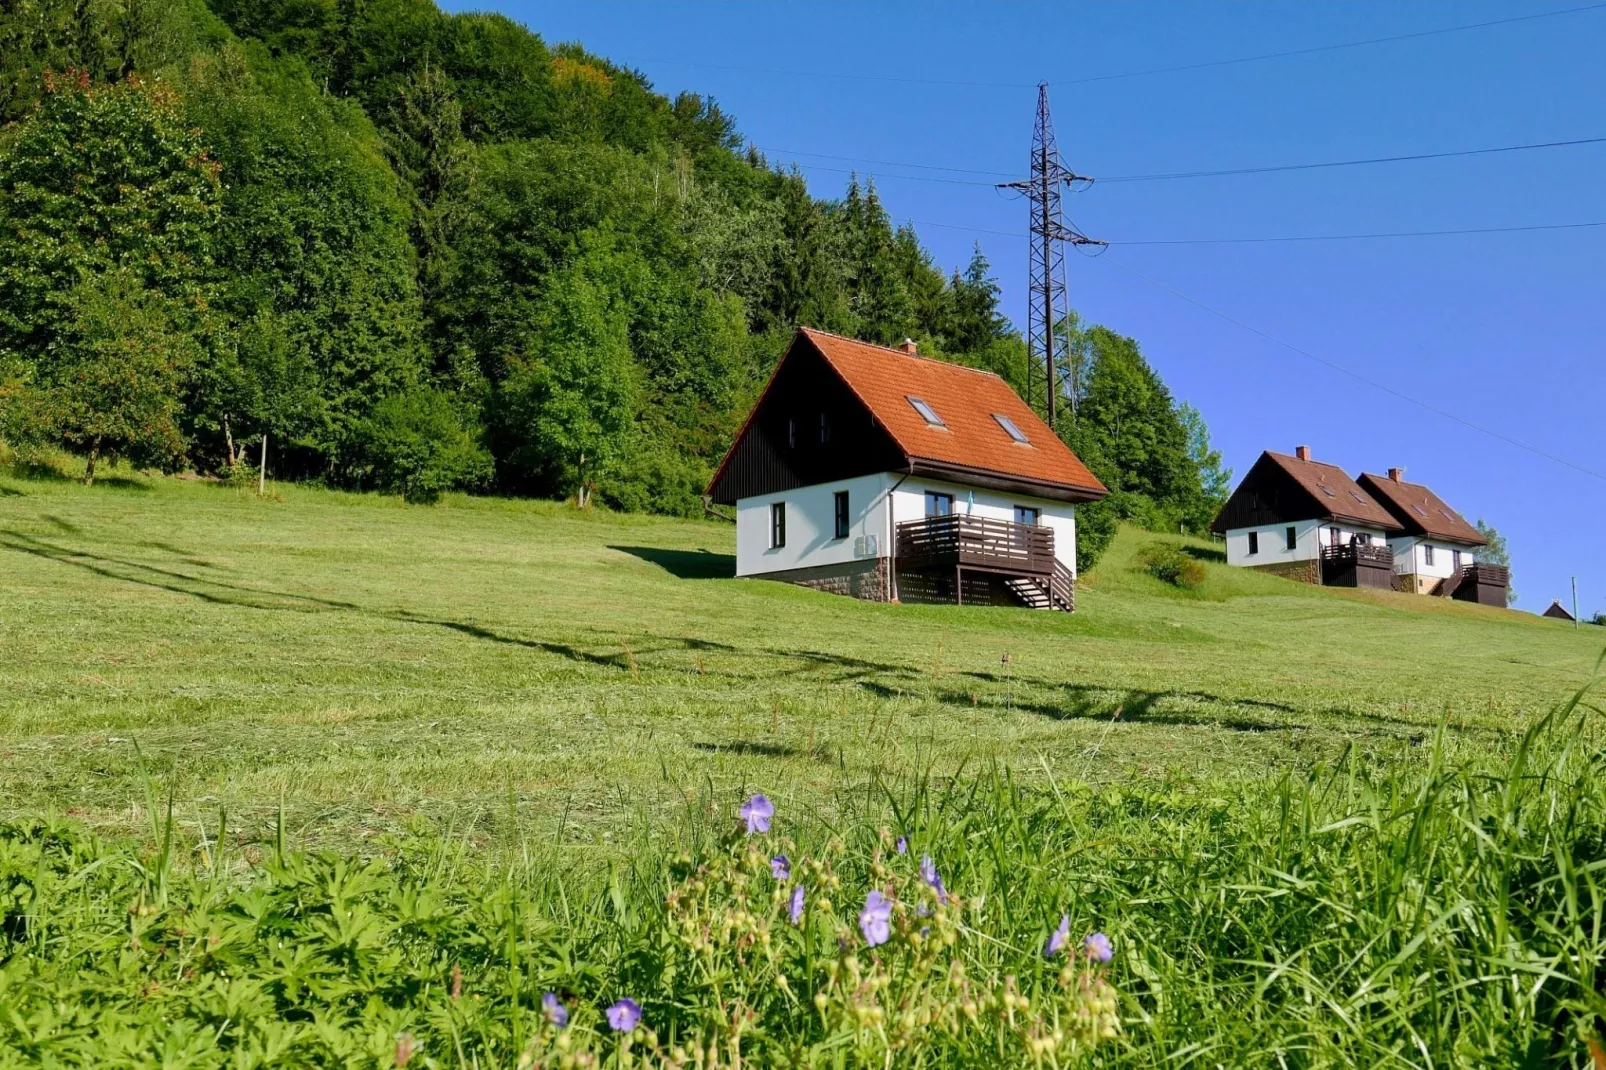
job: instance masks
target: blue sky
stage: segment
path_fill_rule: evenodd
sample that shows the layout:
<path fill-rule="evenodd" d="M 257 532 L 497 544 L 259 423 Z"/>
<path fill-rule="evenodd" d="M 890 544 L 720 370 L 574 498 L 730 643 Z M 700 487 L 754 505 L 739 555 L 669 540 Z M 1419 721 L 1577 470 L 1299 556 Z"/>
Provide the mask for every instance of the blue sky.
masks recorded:
<path fill-rule="evenodd" d="M 1387 37 L 1580 7 L 1582 3 L 1024 4 L 626 4 L 493 0 L 448 8 L 496 8 L 555 42 L 570 41 L 647 73 L 659 90 L 709 93 L 772 158 L 800 163 L 817 195 L 840 196 L 850 168 L 874 177 L 895 220 L 911 220 L 942 266 L 962 265 L 979 239 L 1004 289 L 1006 313 L 1024 319 L 1025 208 L 991 189 L 992 174 L 1025 170 L 1038 80 L 1049 80 L 1056 131 L 1068 166 L 1101 178 L 1438 152 L 1606 136 L 1606 7 L 1353 48 L 1135 77 L 1106 76 Z M 1431 161 L 1188 180 L 1104 182 L 1067 199 L 1068 212 L 1087 234 L 1117 242 L 1102 259 L 1069 260 L 1071 302 L 1089 319 L 1134 336 L 1177 395 L 1200 407 L 1228 463 L 1241 475 L 1262 449 L 1310 444 L 1314 455 L 1356 473 L 1402 466 L 1472 519 L 1483 516 L 1508 536 L 1523 609 L 1568 601 L 1574 574 L 1585 614 L 1606 609 L 1606 366 L 1606 227 L 1348 241 L 1124 245 L 1120 242 L 1327 235 L 1606 222 L 1606 143 Z M 1234 324 L 1217 313 L 1539 452 L 1533 452 L 1418 406 Z"/>

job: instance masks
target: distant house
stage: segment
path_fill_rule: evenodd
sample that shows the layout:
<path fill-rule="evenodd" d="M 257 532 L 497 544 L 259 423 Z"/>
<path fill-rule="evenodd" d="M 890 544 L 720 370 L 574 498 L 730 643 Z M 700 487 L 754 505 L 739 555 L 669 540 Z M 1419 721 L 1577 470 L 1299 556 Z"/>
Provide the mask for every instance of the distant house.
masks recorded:
<path fill-rule="evenodd" d="M 1390 588 L 1394 585 L 1393 555 L 1387 541 L 1402 530 L 1395 518 L 1337 466 L 1312 460 L 1308 446 L 1298 446 L 1293 456 L 1264 451 L 1222 508 L 1211 527 L 1225 538 L 1227 564 L 1258 569 L 1312 584 Z"/>
<path fill-rule="evenodd" d="M 1576 617 L 1561 605 L 1560 600 L 1554 600 L 1551 604 L 1541 615 L 1545 617 L 1569 621 L 1574 621 Z"/>
<path fill-rule="evenodd" d="M 1476 565 L 1475 552 L 1488 542 L 1477 530 L 1425 485 L 1405 482 L 1401 468 L 1390 468 L 1387 477 L 1363 473 L 1357 482 L 1388 511 L 1404 530 L 1390 539 L 1402 590 L 1415 593 L 1447 595 L 1504 607 L 1510 574 L 1502 566 Z"/>
<path fill-rule="evenodd" d="M 710 500 L 737 508 L 737 575 L 769 578 L 867 599 L 956 603 L 1010 604 L 1070 611 L 1074 604 L 1076 504 L 1103 498 L 1108 491 L 998 375 L 919 356 L 913 341 L 896 350 L 820 331 L 799 329 L 707 489 Z"/>

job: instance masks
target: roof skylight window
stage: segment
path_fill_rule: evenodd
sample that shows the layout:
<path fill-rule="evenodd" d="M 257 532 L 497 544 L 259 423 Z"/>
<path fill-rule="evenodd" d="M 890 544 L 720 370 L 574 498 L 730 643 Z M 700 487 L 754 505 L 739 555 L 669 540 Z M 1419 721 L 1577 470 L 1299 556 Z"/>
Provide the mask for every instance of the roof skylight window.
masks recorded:
<path fill-rule="evenodd" d="M 1332 489 L 1324 484 L 1318 484 L 1323 493 L 1330 497 L 1337 497 L 1336 492 Z"/>
<path fill-rule="evenodd" d="M 1358 503 L 1366 504 L 1366 499 L 1362 494 L 1352 489 L 1349 493 Z"/>
<path fill-rule="evenodd" d="M 1011 438 L 1015 443 L 1029 445 L 1029 441 L 1022 431 L 1005 415 L 994 413 L 993 417 L 1001 427 Z"/>
<path fill-rule="evenodd" d="M 1429 516 L 1427 511 L 1421 504 L 1413 504 L 1412 509 L 1424 518 Z"/>
<path fill-rule="evenodd" d="M 928 425 L 941 428 L 946 426 L 942 419 L 928 403 L 921 399 L 913 396 L 907 396 L 907 400 Z"/>

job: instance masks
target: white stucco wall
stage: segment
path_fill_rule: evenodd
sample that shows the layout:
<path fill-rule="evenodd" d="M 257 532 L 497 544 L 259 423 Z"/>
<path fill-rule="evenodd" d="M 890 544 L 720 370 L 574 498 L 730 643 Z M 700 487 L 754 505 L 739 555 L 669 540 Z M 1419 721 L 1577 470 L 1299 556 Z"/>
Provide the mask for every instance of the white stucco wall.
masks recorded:
<path fill-rule="evenodd" d="M 1054 530 L 1056 557 L 1075 574 L 1075 506 L 1069 503 L 1005 493 L 939 481 L 904 477 L 900 472 L 878 474 L 742 499 L 737 502 L 737 576 L 747 576 L 791 569 L 843 563 L 863 558 L 891 556 L 892 523 L 923 519 L 927 490 L 953 494 L 955 512 L 1013 521 L 1015 506 L 1035 507 L 1041 510 L 1040 523 Z M 770 504 L 784 500 L 787 510 L 787 534 L 785 547 L 770 548 Z M 850 532 L 847 539 L 834 539 L 834 493 L 843 489 L 849 492 Z M 891 490 L 891 514 L 887 504 Z"/>
<path fill-rule="evenodd" d="M 1444 542 L 1440 540 L 1407 536 L 1391 539 L 1389 543 L 1395 559 L 1395 573 L 1404 575 L 1413 574 L 1426 577 L 1447 578 L 1456 572 L 1456 551 L 1460 551 L 1459 563 L 1463 567 L 1474 562 L 1473 548 Z M 1434 561 L 1430 566 L 1426 560 L 1426 548 L 1430 544 L 1434 550 Z"/>
<path fill-rule="evenodd" d="M 843 563 L 862 558 L 887 556 L 887 488 L 895 481 L 882 472 L 873 475 L 742 499 L 737 502 L 737 576 L 745 576 L 797 568 Z M 834 493 L 845 490 L 849 495 L 850 530 L 848 539 L 834 538 Z M 786 503 L 786 546 L 770 547 L 770 504 L 781 501 Z M 875 536 L 873 550 L 859 539 Z"/>
<path fill-rule="evenodd" d="M 1333 529 L 1339 530 L 1338 545 L 1347 545 L 1354 535 L 1363 534 L 1370 536 L 1373 545 L 1387 545 L 1383 530 L 1342 522 L 1320 522 L 1306 519 L 1293 524 L 1230 529 L 1226 535 L 1227 563 L 1236 566 L 1259 566 L 1317 559 L 1321 548 L 1331 544 Z M 1259 532 L 1259 551 L 1252 556 L 1248 551 L 1250 531 Z M 1286 548 L 1286 529 L 1294 526 L 1296 534 L 1295 548 L 1291 551 Z"/>

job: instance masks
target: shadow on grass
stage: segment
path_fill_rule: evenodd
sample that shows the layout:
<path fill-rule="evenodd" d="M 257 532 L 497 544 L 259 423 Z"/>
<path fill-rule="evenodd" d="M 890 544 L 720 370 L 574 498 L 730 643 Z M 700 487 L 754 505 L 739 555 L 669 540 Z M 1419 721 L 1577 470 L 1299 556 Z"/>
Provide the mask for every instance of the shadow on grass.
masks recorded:
<path fill-rule="evenodd" d="M 708 550 L 688 551 L 636 546 L 611 545 L 606 548 L 629 554 L 663 569 L 679 579 L 726 579 L 735 577 L 735 559 L 733 555 L 713 552 Z"/>
<path fill-rule="evenodd" d="M 1180 546 L 1184 553 L 1198 561 L 1225 565 L 1227 560 L 1225 550 L 1187 545 Z"/>
<path fill-rule="evenodd" d="M 0 497 L 16 497 L 27 496 L 24 491 L 13 488 L 3 483 L 0 483 Z"/>

